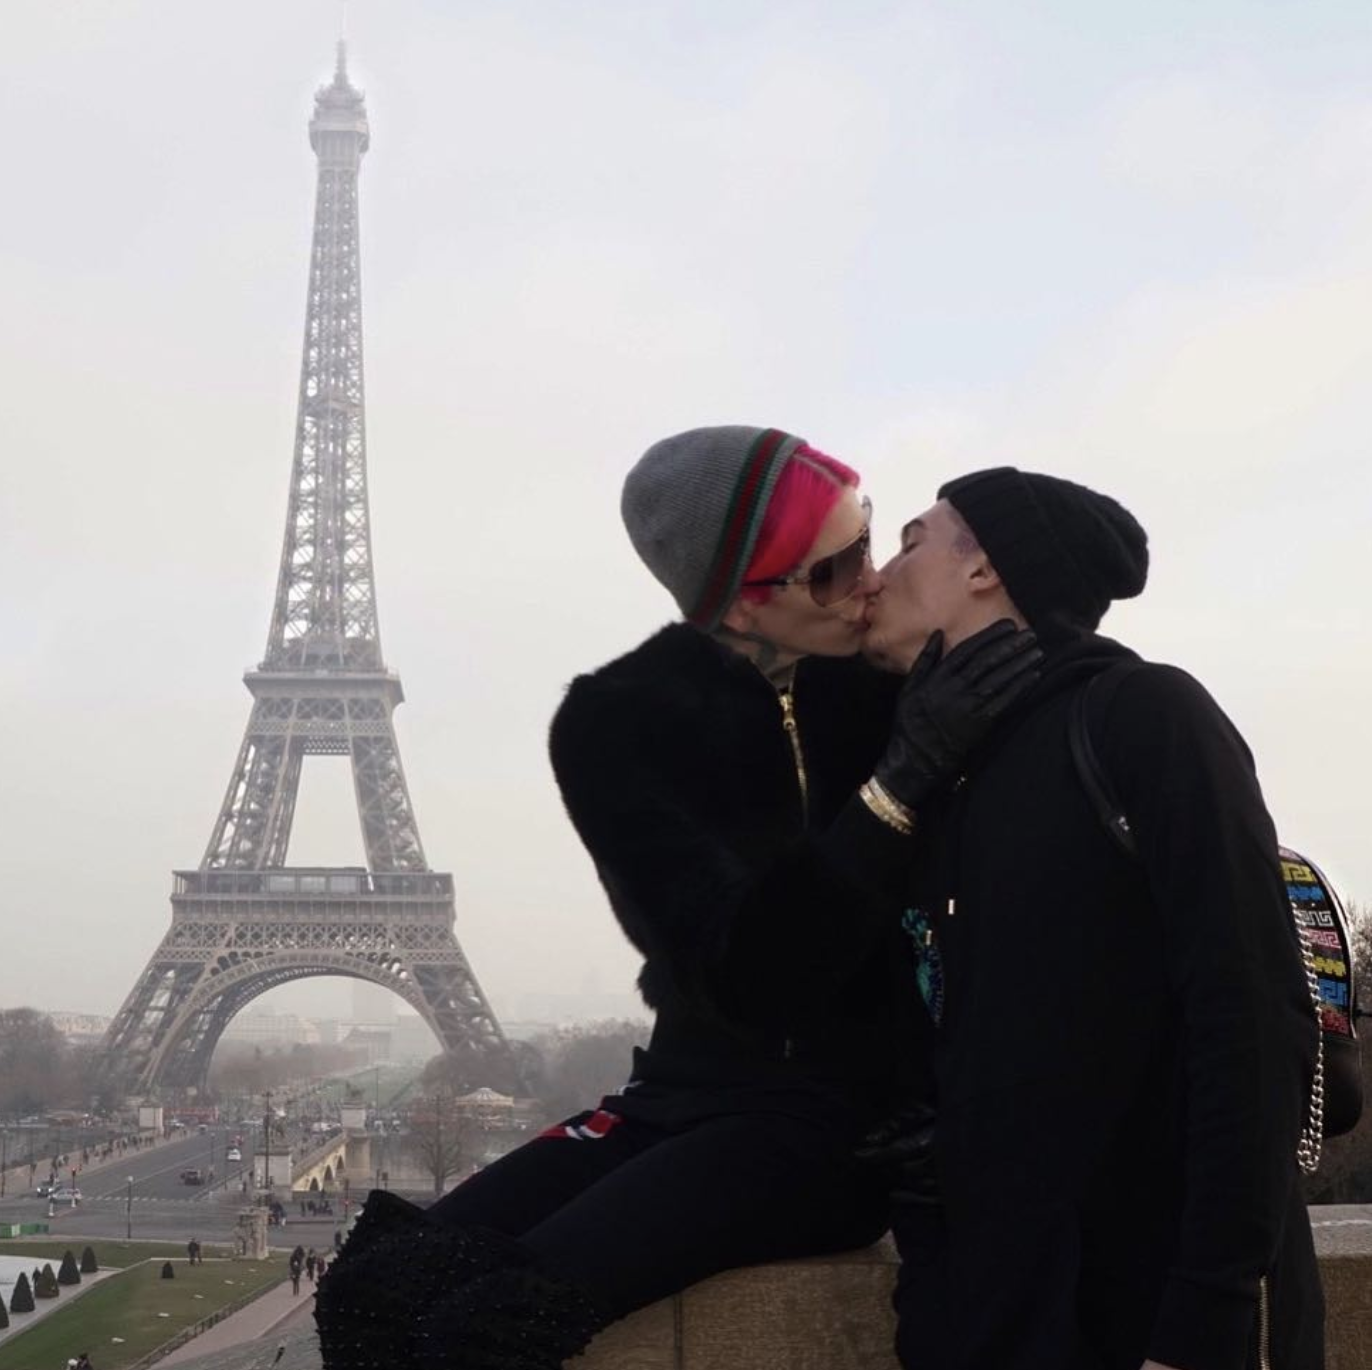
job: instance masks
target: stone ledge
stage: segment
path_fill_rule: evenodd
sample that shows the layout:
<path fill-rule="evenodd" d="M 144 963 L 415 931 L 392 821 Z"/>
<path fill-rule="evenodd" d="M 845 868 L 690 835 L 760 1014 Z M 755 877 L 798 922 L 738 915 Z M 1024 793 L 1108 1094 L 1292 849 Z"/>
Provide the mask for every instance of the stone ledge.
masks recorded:
<path fill-rule="evenodd" d="M 641 1311 L 606 1330 L 581 1359 L 571 1363 L 574 1370 L 899 1370 L 891 1350 L 895 1321 L 889 1305 L 896 1264 L 894 1248 L 886 1241 L 866 1250 L 727 1272 Z M 1372 1370 L 1372 1206 L 1330 1206 L 1310 1210 L 1327 1298 L 1327 1370 Z M 186 1364 L 185 1370 L 243 1370 L 244 1365 L 271 1365 L 277 1342 L 268 1338 Z M 312 1330 L 288 1334 L 278 1370 L 319 1370 L 320 1359 Z"/>

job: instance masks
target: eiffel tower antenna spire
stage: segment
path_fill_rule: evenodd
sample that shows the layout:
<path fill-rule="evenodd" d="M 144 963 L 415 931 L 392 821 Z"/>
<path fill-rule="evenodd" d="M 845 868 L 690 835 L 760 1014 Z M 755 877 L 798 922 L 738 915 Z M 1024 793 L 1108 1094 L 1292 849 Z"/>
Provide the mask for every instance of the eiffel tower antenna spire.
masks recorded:
<path fill-rule="evenodd" d="M 346 60 L 347 48 L 347 0 L 340 0 L 339 35 L 336 47 L 336 59 L 335 82 L 339 84 L 347 84 Z"/>
<path fill-rule="evenodd" d="M 403 997 L 423 1016 L 447 1049 L 474 1048 L 510 1066 L 508 1045 L 454 935 L 453 878 L 428 867 L 400 758 L 391 715 L 404 698 L 399 677 L 384 665 L 377 615 L 368 502 L 357 179 L 371 136 L 363 96 L 347 79 L 345 42 L 340 38 L 333 82 L 317 91 L 308 134 L 319 165 L 290 489 L 275 595 L 264 657 L 244 678 L 254 703 L 229 784 L 198 870 L 175 872 L 172 926 L 108 1031 L 106 1042 L 114 1066 L 141 1087 L 202 1085 L 219 1035 L 239 1010 L 270 987 L 308 976 L 347 975 L 381 984 Z M 316 754 L 349 757 L 367 868 L 288 868 L 286 860 L 303 762 Z"/>

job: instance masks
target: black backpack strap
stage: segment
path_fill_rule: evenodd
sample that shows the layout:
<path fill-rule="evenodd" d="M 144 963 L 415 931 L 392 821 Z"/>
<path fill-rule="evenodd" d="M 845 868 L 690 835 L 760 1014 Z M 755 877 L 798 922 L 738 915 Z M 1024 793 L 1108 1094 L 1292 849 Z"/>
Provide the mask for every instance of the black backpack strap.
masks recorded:
<path fill-rule="evenodd" d="M 1308 859 L 1284 847 L 1280 852 L 1295 936 L 1301 948 L 1316 1016 L 1321 1026 L 1317 1081 L 1299 1156 L 1302 1169 L 1311 1174 L 1318 1165 L 1320 1137 L 1350 1132 L 1361 1116 L 1363 1101 L 1362 1076 L 1356 1030 L 1357 1018 L 1364 1016 L 1357 1005 L 1353 947 L 1345 914 L 1327 880 Z M 1138 858 L 1137 844 L 1123 808 L 1098 757 L 1091 733 L 1089 711 L 1093 690 L 1098 700 L 1119 684 L 1139 662 L 1129 660 L 1110 667 L 1088 680 L 1072 701 L 1068 721 L 1068 743 L 1075 770 L 1099 820 L 1121 851 L 1134 861 Z M 1326 1001 L 1346 1009 L 1332 1024 L 1321 1005 Z M 1311 947 L 1311 930 L 1325 955 Z M 1109 684 L 1096 689 L 1107 676 Z"/>
<path fill-rule="evenodd" d="M 1080 781 L 1103 826 L 1120 849 L 1131 858 L 1137 857 L 1137 846 L 1126 815 L 1100 762 L 1092 739 L 1089 721 L 1089 701 L 1095 688 L 1104 677 L 1113 677 L 1113 683 L 1118 683 L 1136 662 L 1131 661 L 1117 664 L 1092 677 L 1076 695 L 1071 704 L 1068 725 L 1068 739 L 1071 756 Z"/>

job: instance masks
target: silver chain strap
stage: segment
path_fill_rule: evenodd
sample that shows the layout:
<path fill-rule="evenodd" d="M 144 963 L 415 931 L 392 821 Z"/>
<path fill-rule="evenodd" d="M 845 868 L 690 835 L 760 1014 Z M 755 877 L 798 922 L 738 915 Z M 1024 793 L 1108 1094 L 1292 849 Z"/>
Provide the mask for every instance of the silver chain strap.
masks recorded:
<path fill-rule="evenodd" d="M 1306 929 L 1298 927 L 1303 962 L 1317 1028 L 1317 1056 L 1311 1090 L 1308 1119 L 1297 1147 L 1297 1159 L 1301 1172 L 1314 1175 L 1320 1165 L 1322 1149 L 1324 1114 L 1324 1039 L 1318 978 L 1314 963 L 1314 952 Z"/>

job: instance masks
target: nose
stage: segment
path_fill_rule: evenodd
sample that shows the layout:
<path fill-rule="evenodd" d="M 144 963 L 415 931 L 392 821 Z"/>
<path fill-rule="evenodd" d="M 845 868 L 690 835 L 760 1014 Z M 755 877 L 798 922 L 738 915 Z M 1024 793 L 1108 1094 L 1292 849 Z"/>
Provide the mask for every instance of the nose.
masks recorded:
<path fill-rule="evenodd" d="M 848 595 L 848 602 L 858 607 L 861 613 L 866 611 L 867 602 L 881 594 L 882 581 L 880 572 L 871 562 L 871 557 L 863 561 L 862 574 L 857 577 L 857 582 Z"/>
<path fill-rule="evenodd" d="M 885 563 L 881 567 L 877 569 L 877 574 L 883 588 L 891 572 L 895 562 L 900 554 L 896 553 Z"/>
<path fill-rule="evenodd" d="M 871 597 L 879 593 L 885 585 L 883 570 L 879 570 L 868 556 L 864 561 L 857 588 L 857 595 L 864 597 Z"/>

